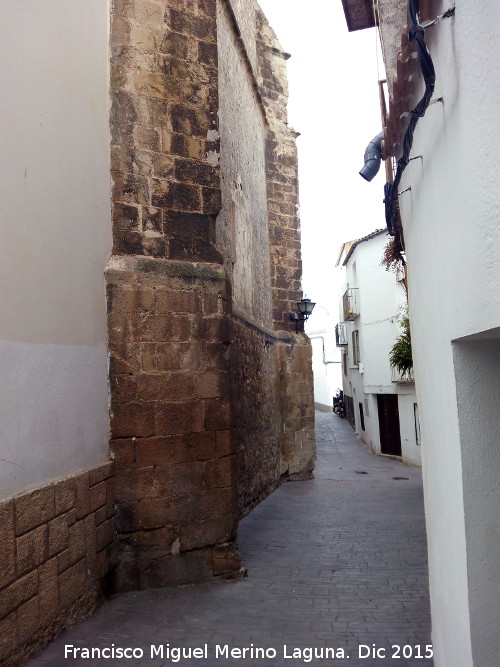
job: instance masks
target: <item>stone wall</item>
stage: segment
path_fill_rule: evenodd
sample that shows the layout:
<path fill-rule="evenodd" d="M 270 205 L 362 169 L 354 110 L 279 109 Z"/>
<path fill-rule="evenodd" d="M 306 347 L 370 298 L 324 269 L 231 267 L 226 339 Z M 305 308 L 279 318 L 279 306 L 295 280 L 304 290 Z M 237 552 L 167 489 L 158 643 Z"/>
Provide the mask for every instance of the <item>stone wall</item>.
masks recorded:
<path fill-rule="evenodd" d="M 267 32 L 265 50 L 258 32 L 268 25 L 253 4 L 226 0 L 115 0 L 112 18 L 112 147 L 114 254 L 107 269 L 112 420 L 111 448 L 116 467 L 117 525 L 122 550 L 115 580 L 116 590 L 180 583 L 241 574 L 235 543 L 237 519 L 277 487 L 283 477 L 310 474 L 313 448 L 310 440 L 312 393 L 298 385 L 312 382 L 305 369 L 311 346 L 305 336 L 290 334 L 289 313 L 300 296 L 300 248 L 297 212 L 297 171 L 294 133 L 286 125 L 286 90 L 283 52 Z M 261 76 L 267 67 L 280 73 Z"/>
<path fill-rule="evenodd" d="M 278 387 L 279 379 L 276 355 L 277 340 L 275 334 L 251 325 L 245 318 L 235 319 L 233 329 L 234 334 L 231 352 L 231 373 L 235 415 L 235 433 L 237 445 L 239 514 L 244 515 L 276 488 L 280 482 L 280 434 L 281 418 Z"/>
<path fill-rule="evenodd" d="M 268 202 L 269 236 L 274 328 L 290 330 L 289 313 L 296 310 L 295 305 L 302 298 L 301 283 L 302 267 L 301 256 L 298 181 L 298 168 L 296 142 L 297 133 L 287 125 L 288 88 L 286 70 L 286 61 L 289 55 L 284 52 L 261 10 L 257 9 L 256 14 L 257 31 L 258 83 L 269 124 L 269 129 L 266 142 L 266 174 Z"/>
<path fill-rule="evenodd" d="M 281 432 L 281 473 L 283 477 L 292 480 L 299 480 L 310 479 L 313 475 L 314 464 L 316 457 L 316 451 L 314 427 L 314 408 L 312 358 L 312 348 L 309 342 L 305 342 L 302 336 L 294 335 L 292 345 L 281 345 L 278 350 L 279 358 L 279 389 L 282 425 Z"/>
<path fill-rule="evenodd" d="M 150 258 L 114 258 L 107 269 L 111 366 L 112 432 L 111 448 L 116 467 L 117 530 L 123 544 L 115 584 L 116 591 L 202 580 L 240 568 L 237 561 L 221 562 L 221 553 L 227 559 L 236 531 L 236 484 L 227 347 L 231 339 L 231 322 L 227 314 L 226 280 L 221 265 L 166 261 Z"/>
<path fill-rule="evenodd" d="M 110 592 L 110 581 L 116 559 L 114 517 L 114 484 L 112 463 L 108 462 L 79 474 L 20 495 L 0 505 L 0 664 L 18 665 L 64 630 L 92 613 L 105 594 Z"/>

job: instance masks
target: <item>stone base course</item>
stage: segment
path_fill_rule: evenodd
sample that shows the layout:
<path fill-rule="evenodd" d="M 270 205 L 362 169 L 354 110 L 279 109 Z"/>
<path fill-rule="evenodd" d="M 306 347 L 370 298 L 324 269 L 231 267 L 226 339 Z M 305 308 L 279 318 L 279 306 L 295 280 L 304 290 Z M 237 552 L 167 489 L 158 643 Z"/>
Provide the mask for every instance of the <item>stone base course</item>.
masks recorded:
<path fill-rule="evenodd" d="M 0 664 L 8 667 L 20 664 L 30 655 L 48 643 L 68 627 L 80 621 L 93 612 L 109 590 L 111 573 L 116 561 L 114 518 L 114 483 L 112 462 L 106 462 L 89 470 L 17 496 L 0 504 L 0 654 Z"/>

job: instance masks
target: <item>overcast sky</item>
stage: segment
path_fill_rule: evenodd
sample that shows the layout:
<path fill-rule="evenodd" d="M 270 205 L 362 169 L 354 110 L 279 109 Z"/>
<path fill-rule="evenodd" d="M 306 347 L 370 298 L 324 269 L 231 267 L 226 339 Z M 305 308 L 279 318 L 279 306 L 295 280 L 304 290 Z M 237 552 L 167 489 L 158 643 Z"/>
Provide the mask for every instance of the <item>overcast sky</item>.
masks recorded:
<path fill-rule="evenodd" d="M 378 37 L 375 28 L 351 33 L 347 30 L 341 0 L 258 0 L 285 51 L 293 55 L 287 62 L 290 89 L 289 112 L 290 125 L 302 135 L 298 138 L 300 199 L 303 261 L 303 288 L 307 295 L 328 310 L 337 311 L 337 288 L 334 266 L 340 246 L 345 241 L 360 237 L 385 226 L 383 204 L 384 170 L 369 184 L 357 174 L 363 165 L 363 154 L 368 143 L 381 129 L 377 79 L 384 78 L 383 63 L 377 53 Z"/>

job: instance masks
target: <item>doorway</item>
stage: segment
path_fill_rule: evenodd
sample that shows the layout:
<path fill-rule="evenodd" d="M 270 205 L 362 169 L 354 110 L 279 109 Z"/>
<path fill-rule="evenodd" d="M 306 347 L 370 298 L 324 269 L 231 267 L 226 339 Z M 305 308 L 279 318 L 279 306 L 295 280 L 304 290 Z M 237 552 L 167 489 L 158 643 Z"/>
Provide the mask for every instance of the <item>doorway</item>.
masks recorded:
<path fill-rule="evenodd" d="M 379 424 L 381 448 L 381 453 L 398 456 L 402 455 L 399 417 L 398 400 L 398 396 L 394 394 L 379 394 L 377 397 Z"/>

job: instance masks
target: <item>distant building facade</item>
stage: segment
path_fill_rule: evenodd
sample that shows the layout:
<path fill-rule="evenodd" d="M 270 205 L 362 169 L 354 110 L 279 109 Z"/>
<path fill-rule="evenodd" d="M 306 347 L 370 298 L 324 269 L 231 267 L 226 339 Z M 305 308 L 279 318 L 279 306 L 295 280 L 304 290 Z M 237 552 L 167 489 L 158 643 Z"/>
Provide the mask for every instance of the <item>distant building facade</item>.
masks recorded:
<path fill-rule="evenodd" d="M 337 344 L 342 351 L 343 387 L 348 419 L 359 436 L 373 452 L 401 457 L 403 461 L 416 465 L 421 464 L 418 413 L 413 373 L 399 373 L 390 363 L 390 351 L 402 331 L 399 322 L 407 307 L 407 300 L 404 285 L 395 272 L 385 270 L 381 263 L 388 237 L 385 230 L 378 230 L 370 235 L 342 246 L 337 266 L 343 269 L 343 285 L 340 306 L 340 319 L 337 330 Z"/>
<path fill-rule="evenodd" d="M 2 428 L 0 475 L 0 592 L 5 603 L 0 621 L 0 661 L 16 664 L 69 624 L 87 615 L 107 592 L 241 575 L 242 568 L 235 545 L 238 520 L 286 479 L 311 477 L 315 457 L 311 346 L 288 319 L 302 295 L 295 132 L 287 126 L 285 54 L 256 3 L 237 0 L 124 0 L 27 3 L 7 0 L 0 10 L 6 40 L 2 41 L 2 120 L 9 128 L 2 190 L 5 218 L 2 224 L 5 307 L 0 342 L 4 380 L 0 401 Z"/>
<path fill-rule="evenodd" d="M 454 3 L 398 0 L 392 3 L 377 3 L 374 17 L 372 3 L 343 2 L 350 30 L 378 25 L 386 67 L 389 98 L 385 115 L 383 154 L 394 163 L 386 194 L 389 227 L 405 251 L 408 264 L 409 306 L 415 374 L 421 425 L 424 487 L 427 526 L 434 663 L 438 667 L 488 667 L 497 663 L 500 652 L 498 582 L 500 578 L 499 476 L 500 472 L 498 378 L 500 374 L 499 229 L 500 191 L 496 174 L 500 132 L 499 24 L 498 3 L 458 0 Z"/>

